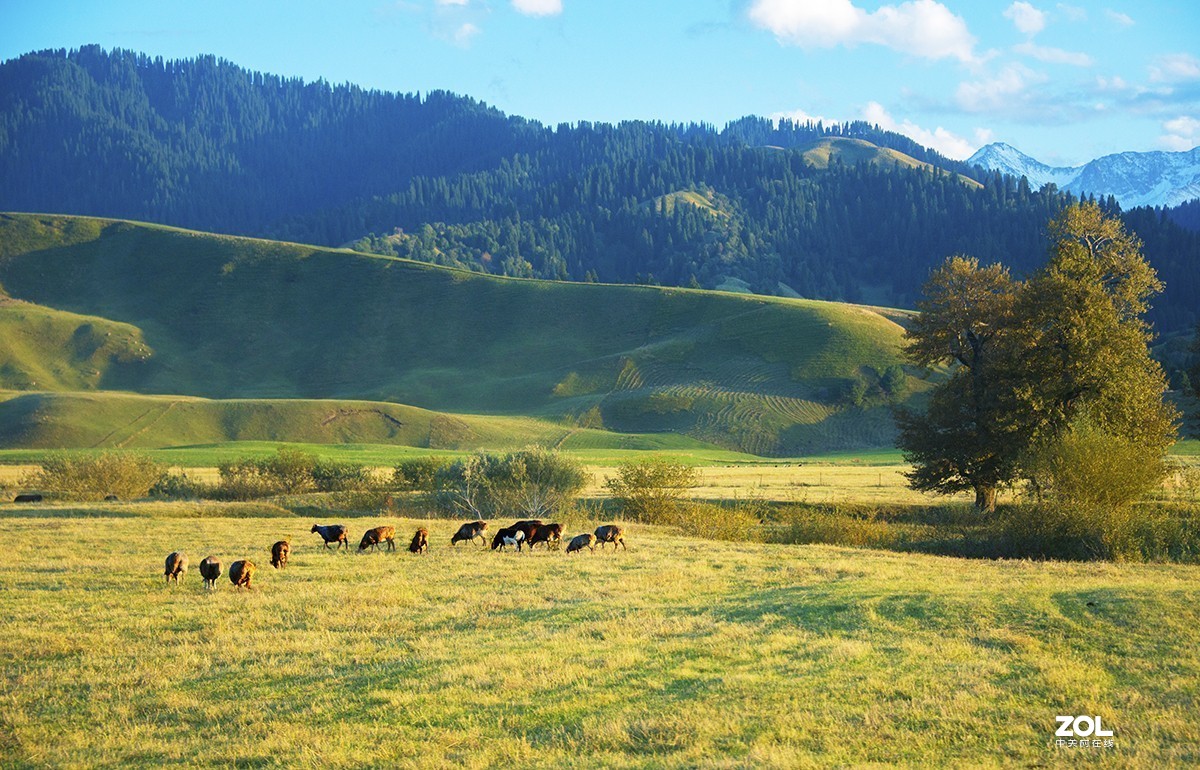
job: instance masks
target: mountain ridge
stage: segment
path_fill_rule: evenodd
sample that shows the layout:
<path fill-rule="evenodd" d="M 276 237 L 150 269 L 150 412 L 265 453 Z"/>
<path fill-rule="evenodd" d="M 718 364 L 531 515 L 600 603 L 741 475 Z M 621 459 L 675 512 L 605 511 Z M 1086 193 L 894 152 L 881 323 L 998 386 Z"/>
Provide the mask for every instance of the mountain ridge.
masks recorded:
<path fill-rule="evenodd" d="M 965 162 L 1017 177 L 1025 177 L 1035 189 L 1047 184 L 1081 195 L 1113 196 L 1124 209 L 1146 206 L 1174 207 L 1200 197 L 1200 147 L 1180 152 L 1154 151 L 1112 153 L 1075 167 L 1052 167 L 1037 160 L 1006 143 L 998 142 L 983 146 Z"/>

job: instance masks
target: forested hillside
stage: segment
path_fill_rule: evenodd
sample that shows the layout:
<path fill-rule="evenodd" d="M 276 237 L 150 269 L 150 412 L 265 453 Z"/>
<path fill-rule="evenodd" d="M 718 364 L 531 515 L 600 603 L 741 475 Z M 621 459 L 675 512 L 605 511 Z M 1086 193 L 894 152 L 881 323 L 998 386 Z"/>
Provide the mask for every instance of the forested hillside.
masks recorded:
<path fill-rule="evenodd" d="M 931 267 L 952 253 L 967 253 L 1026 272 L 1044 261 L 1043 225 L 1073 197 L 948 160 L 904 137 L 861 122 L 828 126 L 746 118 L 723 127 L 640 122 L 547 126 L 504 114 L 471 99 L 444 93 L 399 95 L 253 73 L 212 57 L 176 62 L 90 47 L 25 55 L 0 66 L 0 209 L 118 216 L 210 230 L 357 248 L 503 275 L 706 287 L 746 287 L 757 292 L 910 307 Z M 1126 213 L 1126 221 L 1146 242 L 1146 253 L 1168 286 L 1151 317 L 1167 332 L 1191 327 L 1200 303 L 1200 238 L 1155 210 Z"/>

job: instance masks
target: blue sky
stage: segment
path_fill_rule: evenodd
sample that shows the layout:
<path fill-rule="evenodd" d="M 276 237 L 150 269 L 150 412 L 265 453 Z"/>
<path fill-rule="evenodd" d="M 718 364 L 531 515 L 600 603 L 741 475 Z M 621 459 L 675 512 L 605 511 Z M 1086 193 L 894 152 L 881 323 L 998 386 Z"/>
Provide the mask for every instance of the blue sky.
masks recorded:
<path fill-rule="evenodd" d="M 0 0 L 0 60 L 43 48 L 74 48 L 91 42 L 176 59 L 211 53 L 250 69 L 404 92 L 445 89 L 479 98 L 506 111 L 550 123 L 634 119 L 723 123 L 747 114 L 872 120 L 957 158 L 990 141 L 1005 141 L 1049 164 L 1077 164 L 1105 154 L 1127 150 L 1186 150 L 1200 144 L 1200 2 L 1147 0 L 1096 2 L 914 0 L 878 2 L 867 0 L 343 0 L 339 2 L 252 0 L 185 2 L 174 0 Z"/>

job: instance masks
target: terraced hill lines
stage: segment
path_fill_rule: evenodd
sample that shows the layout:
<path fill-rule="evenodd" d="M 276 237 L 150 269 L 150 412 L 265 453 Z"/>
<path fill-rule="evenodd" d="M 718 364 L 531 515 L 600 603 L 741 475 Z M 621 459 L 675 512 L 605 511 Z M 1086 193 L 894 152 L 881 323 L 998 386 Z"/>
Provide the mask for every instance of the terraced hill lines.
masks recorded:
<path fill-rule="evenodd" d="M 0 283 L 22 313 L 0 306 L 0 323 L 16 331 L 0 339 L 0 388 L 57 392 L 109 390 L 177 398 L 134 415 L 129 398 L 51 398 L 0 404 L 0 433 L 7 447 L 35 439 L 41 447 L 72 439 L 133 446 L 228 440 L 364 441 L 428 446 L 477 446 L 526 440 L 569 446 L 585 440 L 571 430 L 604 428 L 630 435 L 670 431 L 731 449 L 779 455 L 823 445 L 825 427 L 836 425 L 828 449 L 878 445 L 892 438 L 869 412 L 839 403 L 848 383 L 898 362 L 903 336 L 894 311 L 810 301 L 656 287 L 600 285 L 507 279 L 341 250 L 198 233 L 120 221 L 14 214 L 0 216 Z M 366 402 L 371 406 L 325 408 L 285 406 L 287 399 Z M 857 441 L 853 426 L 862 422 L 864 439 Z M 609 443 L 642 440 L 614 435 Z"/>

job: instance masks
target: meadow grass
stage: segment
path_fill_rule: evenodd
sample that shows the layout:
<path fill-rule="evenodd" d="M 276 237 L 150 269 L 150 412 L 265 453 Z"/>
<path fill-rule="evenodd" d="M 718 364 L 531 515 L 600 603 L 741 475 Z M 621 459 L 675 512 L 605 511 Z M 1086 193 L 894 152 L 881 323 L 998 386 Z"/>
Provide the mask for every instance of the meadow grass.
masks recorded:
<path fill-rule="evenodd" d="M 811 767 L 837 765 L 1078 765 L 1156 767 L 1200 762 L 1200 729 L 1195 718 L 1200 686 L 1200 568 L 1185 566 L 989 562 L 816 546 L 713 543 L 636 525 L 629 528 L 629 552 L 504 554 L 447 544 L 454 522 L 391 520 L 403 538 L 418 524 L 431 530 L 430 554 L 337 554 L 321 550 L 306 518 L 175 518 L 169 504 L 126 505 L 125 515 L 94 518 L 88 508 L 46 510 L 1 505 L 7 555 L 0 566 L 0 766 L 414 766 Z M 1056 748 L 1053 736 L 1057 714 L 1099 714 L 1116 735 L 1113 749 Z M 223 576 L 215 593 L 202 591 L 195 564 L 210 552 L 228 562 L 249 557 L 261 567 L 255 589 L 238 594 Z M 192 568 L 181 585 L 163 586 L 162 559 L 177 548 L 191 556 Z M 293 564 L 281 573 L 267 567 L 269 544 L 280 537 L 293 541 Z M 381 519 L 347 518 L 354 537 Z"/>

